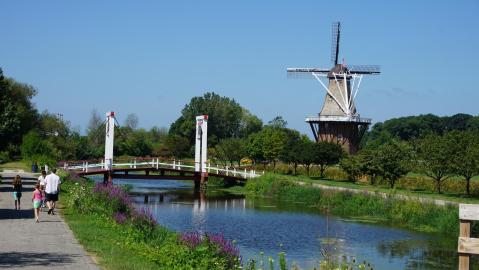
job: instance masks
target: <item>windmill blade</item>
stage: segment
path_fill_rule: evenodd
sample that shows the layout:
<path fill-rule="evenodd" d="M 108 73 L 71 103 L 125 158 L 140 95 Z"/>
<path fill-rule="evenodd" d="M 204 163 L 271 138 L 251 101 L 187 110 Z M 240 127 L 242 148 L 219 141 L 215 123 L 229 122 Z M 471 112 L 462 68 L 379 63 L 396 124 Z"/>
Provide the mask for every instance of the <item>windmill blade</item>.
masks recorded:
<path fill-rule="evenodd" d="M 340 22 L 336 22 L 332 24 L 332 37 L 331 56 L 331 62 L 335 65 L 339 64 L 338 63 L 339 50 L 340 30 Z"/>
<path fill-rule="evenodd" d="M 327 74 L 329 71 L 329 69 L 321 68 L 287 68 L 287 77 L 290 78 L 298 78 L 311 79 L 315 78 L 311 75 L 314 73 L 319 74 Z"/>
<path fill-rule="evenodd" d="M 348 65 L 347 67 L 350 73 L 353 74 L 363 74 L 374 75 L 378 75 L 381 73 L 379 65 Z"/>

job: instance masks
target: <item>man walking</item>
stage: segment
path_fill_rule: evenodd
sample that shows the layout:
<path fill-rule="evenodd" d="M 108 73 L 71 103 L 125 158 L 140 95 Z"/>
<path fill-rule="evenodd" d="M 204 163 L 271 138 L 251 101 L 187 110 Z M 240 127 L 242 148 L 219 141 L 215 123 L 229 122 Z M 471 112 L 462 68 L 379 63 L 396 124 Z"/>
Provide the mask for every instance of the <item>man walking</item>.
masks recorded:
<path fill-rule="evenodd" d="M 59 186 L 61 183 L 60 178 L 56 173 L 56 168 L 52 169 L 52 173 L 46 176 L 45 181 L 45 190 L 47 205 L 49 209 L 47 214 L 51 214 L 54 215 L 54 211 L 58 197 Z"/>

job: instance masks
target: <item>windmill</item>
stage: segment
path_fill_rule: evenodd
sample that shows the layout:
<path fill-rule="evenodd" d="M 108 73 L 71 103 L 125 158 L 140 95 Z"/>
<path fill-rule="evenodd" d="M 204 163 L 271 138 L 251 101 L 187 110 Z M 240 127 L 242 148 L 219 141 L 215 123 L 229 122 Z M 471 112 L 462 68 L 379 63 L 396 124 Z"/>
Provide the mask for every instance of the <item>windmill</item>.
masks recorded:
<path fill-rule="evenodd" d="M 338 63 L 340 34 L 340 22 L 335 22 L 332 26 L 332 38 L 331 61 L 333 65 L 332 69 L 319 68 L 288 68 L 287 71 L 288 76 L 306 75 L 311 78 L 315 78 L 326 91 L 326 95 L 322 109 L 318 116 L 311 117 L 307 117 L 306 121 L 310 126 L 313 132 L 314 137 L 317 142 L 326 141 L 341 144 L 344 150 L 352 154 L 356 153 L 361 139 L 371 122 L 370 118 L 362 118 L 357 111 L 354 101 L 358 92 L 362 79 L 364 75 L 376 75 L 380 74 L 380 67 L 376 65 L 356 65 L 348 66 Z M 327 87 L 323 80 L 329 83 Z"/>

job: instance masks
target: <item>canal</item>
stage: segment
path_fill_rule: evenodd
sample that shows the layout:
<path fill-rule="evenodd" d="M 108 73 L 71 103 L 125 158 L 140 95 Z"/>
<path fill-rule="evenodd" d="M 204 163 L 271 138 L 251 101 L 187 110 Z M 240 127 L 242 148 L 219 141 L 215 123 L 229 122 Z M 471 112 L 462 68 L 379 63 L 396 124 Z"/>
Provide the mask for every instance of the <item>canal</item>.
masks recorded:
<path fill-rule="evenodd" d="M 276 259 L 279 252 L 284 251 L 289 265 L 294 264 L 307 269 L 317 267 L 325 253 L 333 257 L 345 255 L 358 261 L 366 261 L 374 266 L 374 269 L 450 269 L 455 268 L 457 262 L 456 249 L 457 239 L 436 234 L 420 233 L 408 230 L 365 222 L 359 222 L 346 218 L 321 214 L 315 209 L 303 204 L 237 195 L 222 191 L 211 189 L 206 193 L 194 193 L 191 182 L 167 180 L 156 181 L 146 180 L 114 180 L 119 184 L 127 184 L 132 186 L 131 193 L 135 206 L 139 208 L 145 207 L 151 211 L 158 223 L 175 231 L 197 231 L 203 233 L 222 233 L 225 237 L 235 241 L 245 262 L 249 259 L 260 260 L 260 252 L 265 253 L 266 263 L 268 255 Z"/>

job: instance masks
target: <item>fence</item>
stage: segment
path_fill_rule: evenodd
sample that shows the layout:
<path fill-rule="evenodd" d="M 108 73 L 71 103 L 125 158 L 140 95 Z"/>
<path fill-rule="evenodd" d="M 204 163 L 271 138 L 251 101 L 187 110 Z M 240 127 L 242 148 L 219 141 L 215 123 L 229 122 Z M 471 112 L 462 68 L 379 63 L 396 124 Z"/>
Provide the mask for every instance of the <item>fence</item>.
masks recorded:
<path fill-rule="evenodd" d="M 459 264 L 458 269 L 461 270 L 469 270 L 470 256 L 479 254 L 479 238 L 471 238 L 471 225 L 472 221 L 479 221 L 479 205 L 473 204 L 459 204 L 459 211 L 460 229 L 458 241 Z"/>
<path fill-rule="evenodd" d="M 159 158 L 142 159 L 139 161 L 135 160 L 119 163 L 113 163 L 111 168 L 157 168 L 155 169 L 164 168 L 171 168 L 177 170 L 187 170 L 194 171 L 195 169 L 194 162 L 192 166 L 183 162 L 174 160 L 170 163 L 160 162 Z M 238 177 L 246 179 L 253 178 L 263 175 L 264 171 L 260 173 L 253 169 L 247 170 L 246 168 L 242 169 L 232 168 L 225 166 L 216 165 L 216 167 L 208 163 L 205 168 L 208 173 L 215 173 L 219 175 Z M 92 170 L 100 170 L 104 169 L 105 164 L 103 160 L 99 162 L 83 161 L 80 163 L 69 164 L 66 162 L 62 163 L 65 170 L 80 170 L 83 172 L 88 172 Z"/>

